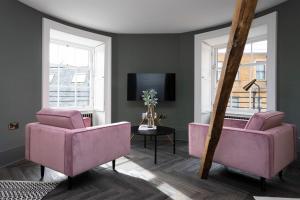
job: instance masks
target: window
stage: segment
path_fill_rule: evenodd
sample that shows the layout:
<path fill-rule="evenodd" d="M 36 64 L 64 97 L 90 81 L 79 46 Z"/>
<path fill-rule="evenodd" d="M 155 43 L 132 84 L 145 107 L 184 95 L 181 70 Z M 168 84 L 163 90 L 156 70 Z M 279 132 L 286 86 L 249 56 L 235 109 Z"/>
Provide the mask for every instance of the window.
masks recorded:
<path fill-rule="evenodd" d="M 50 72 L 49 77 L 49 83 L 51 83 L 54 78 L 54 75 L 56 74 L 51 74 Z"/>
<path fill-rule="evenodd" d="M 277 13 L 276 12 L 254 19 L 250 30 L 242 59 L 232 90 L 226 111 L 228 114 L 249 116 L 256 112 L 261 108 L 262 111 L 269 110 L 276 110 L 276 41 L 277 43 L 276 34 Z M 194 97 L 194 122 L 207 123 L 210 117 L 221 72 L 223 62 L 225 57 L 226 49 L 230 31 L 230 27 L 195 35 L 195 40 Z M 255 78 L 257 85 L 253 85 L 247 92 L 242 88 Z"/>
<path fill-rule="evenodd" d="M 44 18 L 43 21 L 43 79 L 42 107 L 68 108 L 75 109 L 85 112 L 93 113 L 93 121 L 95 125 L 107 123 L 111 123 L 111 37 L 96 34 L 86 31 L 61 24 Z"/>
<path fill-rule="evenodd" d="M 91 61 L 94 57 L 92 49 L 85 46 L 81 46 L 79 45 L 73 46 L 67 42 L 52 40 L 50 43 L 50 74 L 51 74 L 58 78 L 51 81 L 49 85 L 49 93 L 48 104 L 50 107 L 54 107 L 67 108 L 72 107 L 80 109 L 89 109 L 93 107 L 91 99 L 92 95 L 92 87 L 91 77 L 94 72 Z"/>
<path fill-rule="evenodd" d="M 221 75 L 222 68 L 223 64 L 222 62 L 217 62 L 217 69 L 216 76 L 216 80 L 219 80 Z"/>
<path fill-rule="evenodd" d="M 86 73 L 82 74 L 74 74 L 72 81 L 72 83 L 85 83 L 86 82 L 86 78 L 88 74 Z"/>
<path fill-rule="evenodd" d="M 259 80 L 266 80 L 266 65 L 264 64 L 257 64 L 256 67 L 256 79 Z"/>
<path fill-rule="evenodd" d="M 223 65 L 224 58 L 226 50 L 225 48 L 221 49 L 217 49 L 218 53 L 217 56 L 218 54 L 217 58 L 222 60 L 217 60 L 217 65 L 216 78 L 217 82 L 220 78 L 220 77 Z M 238 71 L 236 76 L 235 79 L 237 82 L 239 79 L 239 71 Z M 222 56 L 222 57 L 220 56 L 221 54 Z"/>
<path fill-rule="evenodd" d="M 258 95 L 255 86 L 249 91 L 245 91 L 242 87 L 255 78 L 260 81 L 256 83 L 260 86 L 260 93 L 261 99 L 265 99 L 267 102 L 267 82 L 265 78 L 266 65 L 267 57 L 267 40 L 261 36 L 252 38 L 246 44 L 238 73 L 235 80 L 230 99 L 228 106 L 227 112 L 231 114 L 237 113 L 239 114 L 244 113 L 255 112 L 259 106 L 262 111 L 265 111 L 267 110 L 266 104 L 260 104 L 256 106 L 252 106 L 253 102 L 251 97 L 254 95 Z M 226 51 L 226 47 L 219 47 L 221 46 L 215 48 L 214 52 L 216 52 L 215 58 L 218 65 L 216 72 L 217 77 L 215 85 L 218 83 L 220 75 L 222 68 L 222 64 L 224 61 Z M 214 76 L 214 72 L 212 69 L 212 76 Z"/>
<path fill-rule="evenodd" d="M 240 105 L 239 104 L 240 102 L 239 97 L 233 96 L 231 97 L 230 98 L 230 102 L 229 106 L 232 108 L 239 108 Z"/>

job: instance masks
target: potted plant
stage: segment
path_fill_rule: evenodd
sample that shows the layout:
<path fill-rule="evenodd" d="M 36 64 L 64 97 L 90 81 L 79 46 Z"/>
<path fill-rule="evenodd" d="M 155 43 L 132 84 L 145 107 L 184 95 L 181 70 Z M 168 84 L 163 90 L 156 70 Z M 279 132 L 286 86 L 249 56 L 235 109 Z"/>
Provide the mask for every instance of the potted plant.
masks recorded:
<path fill-rule="evenodd" d="M 144 102 L 144 105 L 147 106 L 147 115 L 146 115 L 148 123 L 148 127 L 152 128 L 152 127 L 156 126 L 155 125 L 154 121 L 156 116 L 155 115 L 154 109 L 155 107 L 158 103 L 158 98 L 156 97 L 157 93 L 154 89 L 149 89 L 142 92 L 143 93 L 142 98 Z"/>

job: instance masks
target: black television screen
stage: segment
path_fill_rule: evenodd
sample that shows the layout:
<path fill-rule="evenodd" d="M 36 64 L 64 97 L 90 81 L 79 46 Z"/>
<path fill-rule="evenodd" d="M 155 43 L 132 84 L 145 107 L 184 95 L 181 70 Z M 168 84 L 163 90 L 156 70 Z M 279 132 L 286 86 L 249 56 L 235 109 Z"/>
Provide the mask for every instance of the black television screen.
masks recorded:
<path fill-rule="evenodd" d="M 175 74 L 173 73 L 130 73 L 128 74 L 127 85 L 127 99 L 128 101 L 132 101 L 141 100 L 142 92 L 143 91 L 148 89 L 152 89 L 156 90 L 158 94 L 157 95 L 159 101 L 175 101 Z"/>

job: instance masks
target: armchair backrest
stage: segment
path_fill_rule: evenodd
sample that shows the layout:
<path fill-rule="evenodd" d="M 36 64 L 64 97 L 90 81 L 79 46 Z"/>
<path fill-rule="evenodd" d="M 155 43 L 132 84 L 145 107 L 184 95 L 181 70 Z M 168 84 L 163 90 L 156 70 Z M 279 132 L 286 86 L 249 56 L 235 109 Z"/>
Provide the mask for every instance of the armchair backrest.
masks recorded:
<path fill-rule="evenodd" d="M 256 130 L 262 131 L 276 127 L 282 125 L 284 117 L 284 113 L 283 112 L 275 111 L 269 111 L 267 112 L 262 112 L 256 113 L 252 116 L 248 122 L 245 127 L 245 129 Z"/>
<path fill-rule="evenodd" d="M 80 112 L 76 110 L 68 110 L 56 109 L 48 108 L 44 108 L 42 109 L 36 113 L 36 117 L 38 121 L 42 124 L 58 127 L 62 128 L 71 129 L 85 128 L 84 122 L 82 116 Z"/>

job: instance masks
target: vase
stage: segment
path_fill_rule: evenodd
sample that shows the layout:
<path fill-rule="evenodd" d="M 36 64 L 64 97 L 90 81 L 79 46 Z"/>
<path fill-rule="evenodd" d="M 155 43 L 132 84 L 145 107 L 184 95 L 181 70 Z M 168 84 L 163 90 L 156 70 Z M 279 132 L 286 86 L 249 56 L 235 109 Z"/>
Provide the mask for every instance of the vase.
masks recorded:
<path fill-rule="evenodd" d="M 148 106 L 147 115 L 147 119 L 148 127 L 151 128 L 154 126 L 155 126 L 154 119 L 155 121 L 155 117 L 154 106 L 150 105 Z"/>

